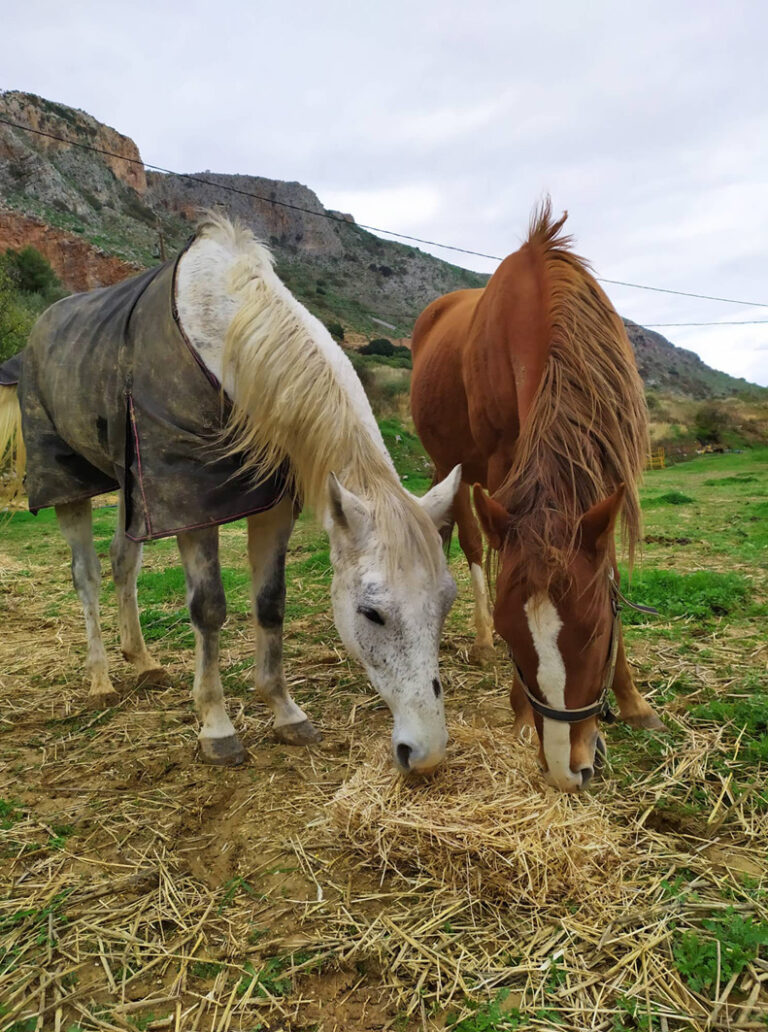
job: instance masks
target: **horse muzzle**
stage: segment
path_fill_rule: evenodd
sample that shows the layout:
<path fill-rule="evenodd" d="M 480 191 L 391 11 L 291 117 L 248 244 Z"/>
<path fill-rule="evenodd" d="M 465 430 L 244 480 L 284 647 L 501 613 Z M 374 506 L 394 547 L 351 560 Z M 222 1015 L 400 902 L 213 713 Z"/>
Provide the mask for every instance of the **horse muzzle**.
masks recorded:
<path fill-rule="evenodd" d="M 435 770 L 445 760 L 446 742 L 440 745 L 430 747 L 418 744 L 407 736 L 393 736 L 392 745 L 393 760 L 397 769 L 404 774 L 426 775 Z"/>

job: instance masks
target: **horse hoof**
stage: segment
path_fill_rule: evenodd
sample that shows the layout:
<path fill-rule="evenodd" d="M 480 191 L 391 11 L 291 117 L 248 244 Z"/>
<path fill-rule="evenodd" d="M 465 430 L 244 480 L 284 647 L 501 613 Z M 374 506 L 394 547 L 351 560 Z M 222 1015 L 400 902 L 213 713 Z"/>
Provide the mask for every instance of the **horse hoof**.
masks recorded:
<path fill-rule="evenodd" d="M 205 763 L 213 765 L 230 766 L 236 766 L 242 764 L 246 758 L 246 751 L 235 734 L 224 738 L 200 738 L 199 741 L 202 758 Z"/>
<path fill-rule="evenodd" d="M 480 645 L 474 644 L 469 651 L 469 658 L 471 663 L 480 666 L 486 666 L 495 662 L 497 657 L 493 646 L 485 645 Z"/>
<path fill-rule="evenodd" d="M 322 741 L 322 734 L 306 719 L 298 723 L 278 726 L 273 729 L 275 738 L 284 744 L 295 746 L 304 746 L 318 743 Z"/>
<path fill-rule="evenodd" d="M 169 687 L 171 684 L 171 678 L 168 672 L 161 667 L 155 667 L 141 672 L 137 675 L 136 682 L 136 687 L 140 689 L 156 689 Z"/>
<path fill-rule="evenodd" d="M 90 693 L 87 698 L 87 702 L 88 708 L 95 710 L 105 710 L 113 707 L 119 704 L 121 698 L 118 692 L 113 689 L 109 689 L 104 691 Z"/>
<path fill-rule="evenodd" d="M 636 729 L 665 730 L 666 726 L 654 711 L 650 710 L 647 714 L 635 714 L 619 718 L 631 727 Z"/>

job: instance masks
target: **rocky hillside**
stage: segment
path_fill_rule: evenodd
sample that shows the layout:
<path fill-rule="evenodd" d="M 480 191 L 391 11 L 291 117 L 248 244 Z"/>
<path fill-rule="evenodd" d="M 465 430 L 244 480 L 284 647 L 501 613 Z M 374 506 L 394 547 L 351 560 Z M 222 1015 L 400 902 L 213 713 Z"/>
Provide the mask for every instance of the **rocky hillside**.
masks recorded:
<path fill-rule="evenodd" d="M 338 321 L 359 334 L 407 338 L 416 315 L 437 295 L 462 287 L 483 285 L 485 277 L 434 258 L 413 247 L 381 239 L 357 227 L 352 216 L 326 211 L 315 194 L 306 186 L 256 177 L 200 172 L 193 179 L 145 171 L 134 142 L 85 113 L 23 92 L 0 92 L 0 118 L 95 148 L 92 152 L 0 123 L 0 250 L 32 244 L 46 255 L 63 283 L 73 291 L 113 282 L 174 252 L 188 236 L 199 209 L 221 207 L 249 224 L 274 250 L 280 275 L 293 291 L 320 319 Z M 695 354 L 679 349 L 660 335 L 626 321 L 641 372 L 648 386 L 694 398 L 719 397 L 760 389 L 708 368 Z"/>
<path fill-rule="evenodd" d="M 708 366 L 692 351 L 676 346 L 659 333 L 641 326 L 625 318 L 624 323 L 635 352 L 639 371 L 647 388 L 654 389 L 662 393 L 695 399 L 718 399 L 740 394 L 768 397 L 768 389 L 751 384 L 743 378 L 736 378 Z"/>
<path fill-rule="evenodd" d="M 250 225 L 273 249 L 281 276 L 301 300 L 321 318 L 338 320 L 361 333 L 407 337 L 415 315 L 435 296 L 460 287 L 482 285 L 484 278 L 401 244 L 384 241 L 356 226 L 352 217 L 326 212 L 315 194 L 305 186 L 249 176 L 231 176 L 205 172 L 195 175 L 206 183 L 144 171 L 135 143 L 86 114 L 25 93 L 0 93 L 0 117 L 118 155 L 113 158 L 0 124 L 0 204 L 0 247 L 16 246 L 17 234 L 8 232 L 9 210 L 46 225 L 58 233 L 58 249 L 50 235 L 43 249 L 62 281 L 73 289 L 83 289 L 82 270 L 75 277 L 64 256 L 74 237 L 93 247 L 94 264 L 101 264 L 103 254 L 116 257 L 131 267 L 153 265 L 164 253 L 171 253 L 183 244 L 200 209 L 221 206 Z"/>

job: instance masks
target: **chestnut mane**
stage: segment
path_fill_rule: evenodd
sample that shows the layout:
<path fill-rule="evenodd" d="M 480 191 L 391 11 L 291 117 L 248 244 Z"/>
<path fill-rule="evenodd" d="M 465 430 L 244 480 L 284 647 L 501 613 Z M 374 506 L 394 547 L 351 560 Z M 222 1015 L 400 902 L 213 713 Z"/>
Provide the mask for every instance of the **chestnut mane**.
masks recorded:
<path fill-rule="evenodd" d="M 583 258 L 571 251 L 572 239 L 561 232 L 567 213 L 554 222 L 548 200 L 533 215 L 525 248 L 535 249 L 541 276 L 541 299 L 546 308 L 548 358 L 529 413 L 519 432 L 513 462 L 495 497 L 513 516 L 513 532 L 521 548 L 524 576 L 534 589 L 546 588 L 557 574 L 566 571 L 577 549 L 580 517 L 596 503 L 610 496 L 622 482 L 626 487 L 622 518 L 622 535 L 631 565 L 640 535 L 640 507 L 637 482 L 644 467 L 648 444 L 648 420 L 643 387 L 624 325 Z"/>

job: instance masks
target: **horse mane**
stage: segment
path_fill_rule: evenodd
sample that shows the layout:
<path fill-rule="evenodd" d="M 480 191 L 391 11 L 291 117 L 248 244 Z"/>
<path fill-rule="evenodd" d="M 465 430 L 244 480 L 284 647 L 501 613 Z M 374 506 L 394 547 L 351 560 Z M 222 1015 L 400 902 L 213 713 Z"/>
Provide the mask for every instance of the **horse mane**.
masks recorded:
<path fill-rule="evenodd" d="M 590 270 L 588 263 L 571 250 L 572 238 L 561 231 L 568 213 L 553 221 L 549 198 L 533 213 L 524 249 L 530 249 L 542 279 L 541 296 L 546 306 L 548 358 L 528 416 L 520 429 L 512 465 L 494 496 L 512 515 L 511 530 L 520 545 L 525 578 L 535 590 L 546 589 L 556 575 L 566 572 L 577 549 L 580 517 L 595 504 L 611 495 L 622 482 L 626 487 L 622 516 L 622 535 L 631 567 L 640 537 L 641 517 L 638 487 L 648 448 L 648 420 L 643 387 L 624 325 Z"/>
<path fill-rule="evenodd" d="M 247 228 L 216 213 L 208 213 L 198 228 L 198 235 L 213 238 L 233 254 L 229 285 L 240 304 L 227 332 L 223 356 L 224 380 L 238 385 L 226 434 L 230 449 L 245 455 L 244 466 L 260 480 L 288 466 L 292 493 L 322 516 L 328 505 L 328 476 L 333 472 L 340 476 L 345 487 L 366 501 L 381 540 L 386 543 L 386 557 L 391 569 L 411 569 L 418 558 L 435 577 L 440 563 L 440 544 L 431 519 L 415 498 L 402 487 L 363 390 L 353 368 L 326 328 L 293 297 L 274 271 L 272 253 Z"/>

